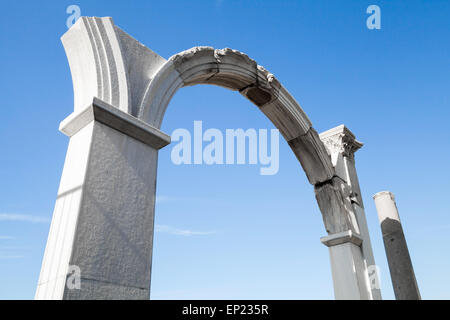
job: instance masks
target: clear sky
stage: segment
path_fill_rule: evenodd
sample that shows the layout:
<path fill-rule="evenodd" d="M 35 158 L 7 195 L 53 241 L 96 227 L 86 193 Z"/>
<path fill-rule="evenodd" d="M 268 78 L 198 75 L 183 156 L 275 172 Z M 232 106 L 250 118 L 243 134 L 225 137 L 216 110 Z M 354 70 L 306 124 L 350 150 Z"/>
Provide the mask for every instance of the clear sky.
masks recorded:
<path fill-rule="evenodd" d="M 450 259 L 448 247 L 450 240 L 450 127 L 450 0 L 295 1 L 69 1 L 2 1 L 0 25 L 0 84 L 1 102 L 0 151 L 0 299 L 32 299 L 36 288 L 57 190 L 69 139 L 58 131 L 58 124 L 73 111 L 73 96 L 70 70 L 59 38 L 66 31 L 67 7 L 75 3 L 85 16 L 111 16 L 117 25 L 164 58 L 194 46 L 207 45 L 217 48 L 230 47 L 244 52 L 273 73 L 300 103 L 319 132 L 344 123 L 365 145 L 355 156 L 376 262 L 381 270 L 381 291 L 386 300 L 394 297 L 372 194 L 387 189 L 395 194 L 422 296 L 426 299 L 450 299 Z M 175 165 L 170 161 L 171 145 L 160 151 L 159 160 L 156 217 L 158 231 L 155 235 L 151 294 L 153 299 L 233 299 L 333 299 L 333 289 L 327 248 L 318 239 L 326 234 L 313 191 L 293 153 L 281 137 L 279 173 L 271 176 L 259 176 L 259 165 L 206 166 Z M 182 88 L 170 103 L 162 128 L 168 135 L 178 128 L 193 129 L 193 120 L 202 120 L 204 128 L 275 128 L 254 105 L 234 92 L 210 85 Z M 371 3 L 381 7 L 381 30 L 368 30 L 366 9 Z"/>

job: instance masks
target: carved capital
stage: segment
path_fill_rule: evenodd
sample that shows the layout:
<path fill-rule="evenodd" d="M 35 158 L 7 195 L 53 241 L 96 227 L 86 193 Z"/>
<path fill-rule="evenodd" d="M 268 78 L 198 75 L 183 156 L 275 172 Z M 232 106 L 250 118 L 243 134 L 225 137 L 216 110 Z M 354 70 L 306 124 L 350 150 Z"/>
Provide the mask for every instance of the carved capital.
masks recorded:
<path fill-rule="evenodd" d="M 347 128 L 343 125 L 339 126 L 331 129 L 320 134 L 320 138 L 324 144 L 332 158 L 332 160 L 336 158 L 338 154 L 342 154 L 344 156 L 349 158 L 353 158 L 355 152 L 364 145 L 356 139 L 354 134 Z"/>

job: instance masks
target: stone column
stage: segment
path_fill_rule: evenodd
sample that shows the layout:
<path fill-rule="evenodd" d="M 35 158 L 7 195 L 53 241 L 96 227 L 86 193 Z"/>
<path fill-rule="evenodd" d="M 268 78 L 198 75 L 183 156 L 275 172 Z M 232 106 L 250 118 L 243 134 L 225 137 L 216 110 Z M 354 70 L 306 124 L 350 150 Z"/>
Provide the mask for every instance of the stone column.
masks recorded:
<path fill-rule="evenodd" d="M 329 152 L 336 174 L 331 184 L 316 186 L 316 195 L 323 214 L 329 211 L 329 219 L 346 220 L 347 227 L 336 229 L 327 228 L 329 235 L 320 239 L 329 249 L 335 294 L 335 299 L 381 299 L 377 269 L 375 263 L 367 224 L 355 165 L 354 154 L 363 144 L 355 139 L 354 134 L 343 125 L 319 134 L 321 139 Z M 335 206 L 329 196 L 330 192 L 324 193 L 324 188 L 334 189 L 334 194 L 344 202 L 344 211 Z M 329 223 L 325 222 L 326 226 L 333 226 L 343 225 L 341 221 Z M 327 210 L 326 205 L 327 201 L 331 207 Z M 321 196 L 322 192 L 328 196 Z"/>
<path fill-rule="evenodd" d="M 157 161 L 159 149 L 170 143 L 170 137 L 130 115 L 94 97 L 93 103 L 83 110 L 74 113 L 61 123 L 60 130 L 70 137 L 69 145 L 55 207 L 38 286 L 35 299 L 149 299 L 150 285 Z"/>
<path fill-rule="evenodd" d="M 373 196 L 377 210 L 382 232 L 383 239 L 389 266 L 394 293 L 397 300 L 419 300 L 421 299 L 406 241 L 400 220 L 394 196 L 390 191 L 382 191 Z"/>

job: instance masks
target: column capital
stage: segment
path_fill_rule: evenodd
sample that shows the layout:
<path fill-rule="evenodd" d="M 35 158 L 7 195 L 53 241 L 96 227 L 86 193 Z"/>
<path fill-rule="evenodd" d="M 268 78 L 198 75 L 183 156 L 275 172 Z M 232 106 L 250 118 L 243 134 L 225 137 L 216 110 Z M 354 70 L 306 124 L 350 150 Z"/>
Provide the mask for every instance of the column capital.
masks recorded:
<path fill-rule="evenodd" d="M 93 121 L 99 122 L 112 128 L 158 150 L 172 142 L 170 136 L 164 133 L 158 129 L 115 107 L 99 99 L 94 97 L 92 103 L 83 110 L 74 112 L 61 122 L 59 129 L 61 132 L 71 137 L 87 125 Z"/>
<path fill-rule="evenodd" d="M 345 125 L 341 125 L 324 132 L 319 135 L 320 138 L 332 156 L 336 154 L 342 153 L 344 157 L 352 158 L 354 157 L 354 153 L 364 145 L 360 141 L 356 140 L 355 136 Z"/>

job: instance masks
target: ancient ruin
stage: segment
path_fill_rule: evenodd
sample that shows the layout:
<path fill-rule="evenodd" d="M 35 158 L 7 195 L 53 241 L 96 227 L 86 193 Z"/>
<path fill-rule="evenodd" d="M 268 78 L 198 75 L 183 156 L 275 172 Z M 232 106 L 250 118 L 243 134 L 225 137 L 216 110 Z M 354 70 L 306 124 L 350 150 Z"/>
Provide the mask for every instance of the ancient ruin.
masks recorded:
<path fill-rule="evenodd" d="M 177 54 L 166 60 L 134 39 L 115 25 L 111 18 L 82 17 L 62 37 L 72 73 L 74 92 L 74 112 L 60 124 L 60 129 L 70 139 L 35 299 L 149 299 L 150 289 L 158 151 L 170 143 L 170 137 L 159 130 L 167 107 L 174 93 L 182 87 L 200 84 L 212 84 L 236 91 L 255 104 L 271 121 L 281 133 L 298 159 L 315 194 L 327 234 L 321 241 L 329 250 L 336 299 L 381 299 L 380 289 L 370 284 L 373 279 L 368 270 L 375 265 L 355 165 L 354 154 L 362 145 L 348 129 L 343 125 L 318 134 L 302 108 L 275 76 L 243 53 L 232 49 L 215 49 L 211 47 L 195 47 Z M 81 269 L 81 289 L 71 289 L 66 286 L 69 268 L 73 264 Z"/>

